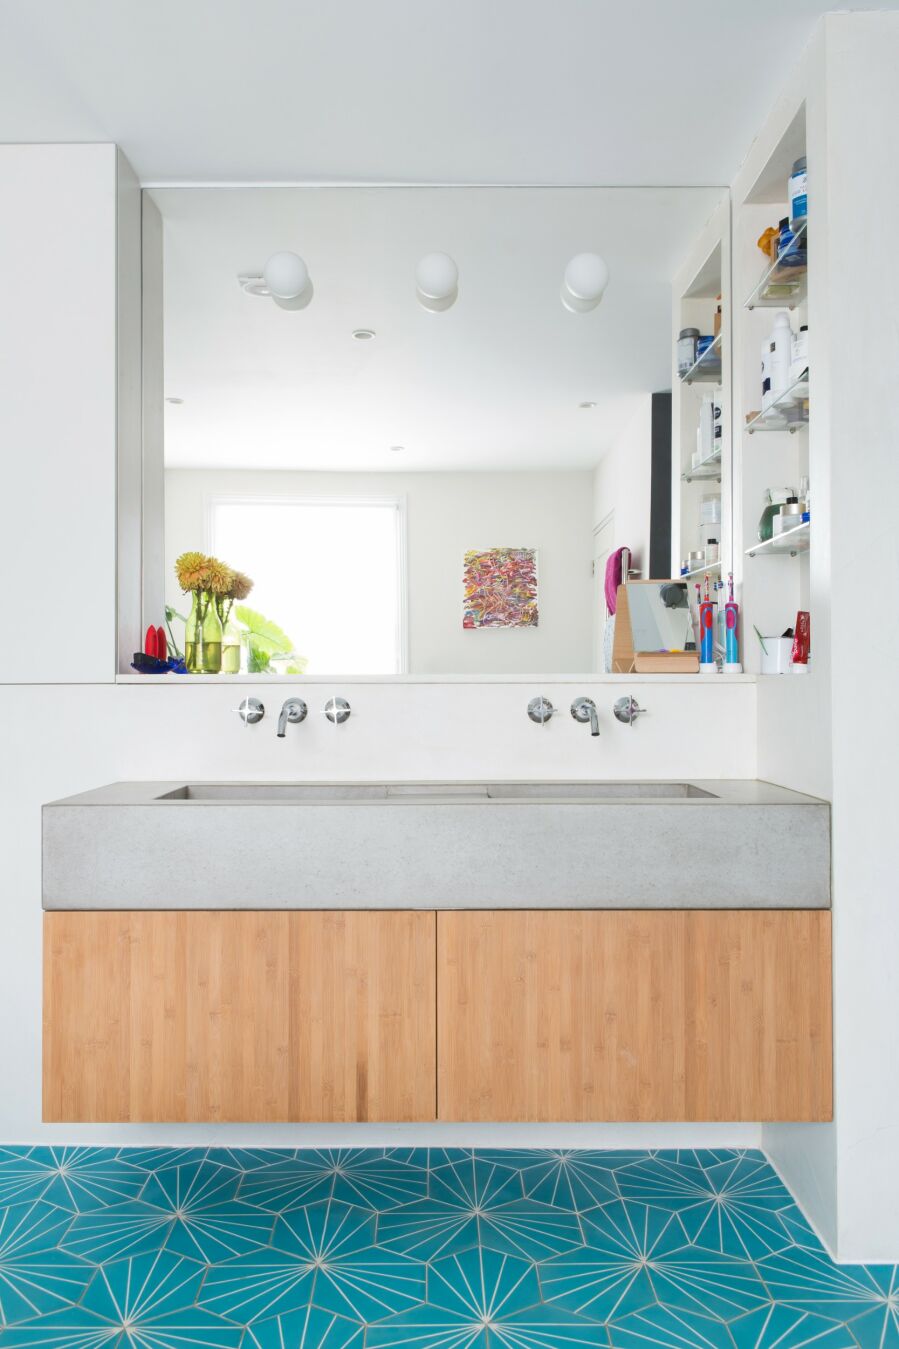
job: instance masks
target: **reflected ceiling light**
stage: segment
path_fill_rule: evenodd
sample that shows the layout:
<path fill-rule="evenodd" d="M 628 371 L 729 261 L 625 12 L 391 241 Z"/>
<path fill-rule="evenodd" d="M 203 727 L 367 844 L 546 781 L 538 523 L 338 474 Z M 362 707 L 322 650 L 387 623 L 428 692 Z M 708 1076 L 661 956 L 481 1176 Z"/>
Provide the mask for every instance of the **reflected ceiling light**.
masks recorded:
<path fill-rule="evenodd" d="M 291 301 L 299 299 L 309 286 L 309 273 L 304 260 L 298 255 L 289 251 L 282 251 L 272 255 L 265 264 L 263 274 L 266 286 L 273 297 L 282 300 Z"/>
<path fill-rule="evenodd" d="M 561 299 L 564 306 L 573 313 L 585 313 L 595 309 L 599 304 L 609 281 L 609 269 L 603 258 L 593 253 L 581 253 L 571 259 L 565 270 L 561 291 Z"/>
<path fill-rule="evenodd" d="M 282 251 L 270 256 L 261 273 L 238 273 L 238 281 L 245 293 L 272 298 L 279 307 L 287 309 L 303 309 L 309 304 L 313 296 L 313 286 L 305 261 L 298 255 L 289 251 Z"/>
<path fill-rule="evenodd" d="M 578 408 L 587 410 L 590 409 L 595 409 L 598 404 L 594 401 L 584 401 L 579 403 Z"/>
<path fill-rule="evenodd" d="M 443 252 L 433 252 L 422 257 L 418 262 L 415 273 L 416 293 L 419 303 L 430 312 L 441 312 L 450 308 L 458 297 L 459 272 L 456 264 L 452 257 Z"/>
<path fill-rule="evenodd" d="M 374 330 L 366 328 L 359 328 L 352 332 L 353 339 L 361 342 L 373 340 L 377 336 Z"/>

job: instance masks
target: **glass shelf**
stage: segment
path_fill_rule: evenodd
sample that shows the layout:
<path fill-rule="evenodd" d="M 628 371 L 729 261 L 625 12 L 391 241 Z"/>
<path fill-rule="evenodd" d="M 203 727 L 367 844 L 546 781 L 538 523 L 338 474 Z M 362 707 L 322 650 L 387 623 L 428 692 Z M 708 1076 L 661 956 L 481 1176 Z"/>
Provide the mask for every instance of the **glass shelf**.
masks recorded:
<path fill-rule="evenodd" d="M 683 581 L 720 571 L 721 567 L 721 561 L 709 563 L 685 573 L 681 573 L 680 577 L 674 578 Z"/>
<path fill-rule="evenodd" d="M 787 555 L 794 556 L 808 551 L 810 546 L 810 520 L 790 530 L 775 536 L 764 542 L 759 542 L 751 548 L 746 550 L 746 557 L 752 557 L 767 555 Z"/>
<path fill-rule="evenodd" d="M 710 345 L 688 370 L 680 377 L 681 383 L 688 385 L 695 383 L 712 383 L 720 385 L 722 380 L 722 335 L 720 332 Z"/>
<path fill-rule="evenodd" d="M 793 309 L 803 302 L 807 294 L 807 263 L 796 261 L 791 264 L 785 260 L 805 250 L 807 221 L 798 228 L 790 245 L 766 268 L 757 284 L 744 303 L 744 307 L 749 310 L 757 308 L 782 308 Z"/>
<path fill-rule="evenodd" d="M 800 379 L 794 382 L 776 398 L 766 410 L 755 414 L 746 424 L 745 430 L 751 435 L 760 432 L 786 431 L 792 434 L 808 426 L 809 416 L 808 402 L 809 388 L 808 371 L 806 370 Z"/>
<path fill-rule="evenodd" d="M 689 484 L 695 481 L 703 481 L 714 480 L 720 483 L 722 479 L 721 452 L 719 448 L 714 454 L 694 468 L 689 469 L 681 474 L 681 481 Z"/>

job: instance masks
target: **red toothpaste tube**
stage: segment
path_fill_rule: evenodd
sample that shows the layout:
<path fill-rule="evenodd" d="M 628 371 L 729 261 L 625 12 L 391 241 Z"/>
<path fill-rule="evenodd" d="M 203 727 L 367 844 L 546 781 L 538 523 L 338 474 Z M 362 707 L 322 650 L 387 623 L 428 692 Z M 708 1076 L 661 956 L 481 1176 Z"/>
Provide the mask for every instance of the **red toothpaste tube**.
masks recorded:
<path fill-rule="evenodd" d="M 806 611 L 799 611 L 796 618 L 791 656 L 792 669 L 794 673 L 807 673 L 808 665 L 810 649 L 810 613 Z"/>

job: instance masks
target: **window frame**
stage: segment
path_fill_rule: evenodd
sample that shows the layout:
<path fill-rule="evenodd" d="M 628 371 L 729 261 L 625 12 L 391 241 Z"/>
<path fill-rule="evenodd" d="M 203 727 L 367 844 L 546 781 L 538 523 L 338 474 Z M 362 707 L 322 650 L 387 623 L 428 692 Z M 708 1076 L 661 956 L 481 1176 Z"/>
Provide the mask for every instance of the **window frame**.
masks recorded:
<path fill-rule="evenodd" d="M 409 668 L 407 498 L 405 494 L 388 495 L 351 493 L 346 495 L 331 494 L 277 494 L 246 491 L 238 493 L 206 492 L 203 497 L 203 517 L 204 547 L 207 552 L 214 552 L 214 512 L 217 505 L 280 506 L 361 507 L 393 508 L 395 515 L 395 528 L 397 567 L 397 595 L 396 670 L 386 677 L 409 674 Z M 343 672 L 330 672 L 338 676 Z"/>

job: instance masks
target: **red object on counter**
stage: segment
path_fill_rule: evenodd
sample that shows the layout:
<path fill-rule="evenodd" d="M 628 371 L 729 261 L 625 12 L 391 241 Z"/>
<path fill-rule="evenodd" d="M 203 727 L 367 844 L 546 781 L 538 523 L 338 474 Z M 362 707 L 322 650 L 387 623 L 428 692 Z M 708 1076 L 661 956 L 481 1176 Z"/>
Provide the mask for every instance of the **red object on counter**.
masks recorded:
<path fill-rule="evenodd" d="M 166 634 L 163 627 L 159 626 L 156 630 L 157 645 L 156 654 L 158 659 L 165 660 L 168 658 L 168 646 Z"/>
<path fill-rule="evenodd" d="M 151 625 L 146 629 L 144 652 L 146 655 L 156 658 L 158 651 L 158 642 L 157 629 Z"/>
<path fill-rule="evenodd" d="M 793 666 L 807 667 L 810 653 L 810 613 L 806 611 L 798 611 L 794 631 L 794 637 L 791 656 L 791 661 Z"/>

